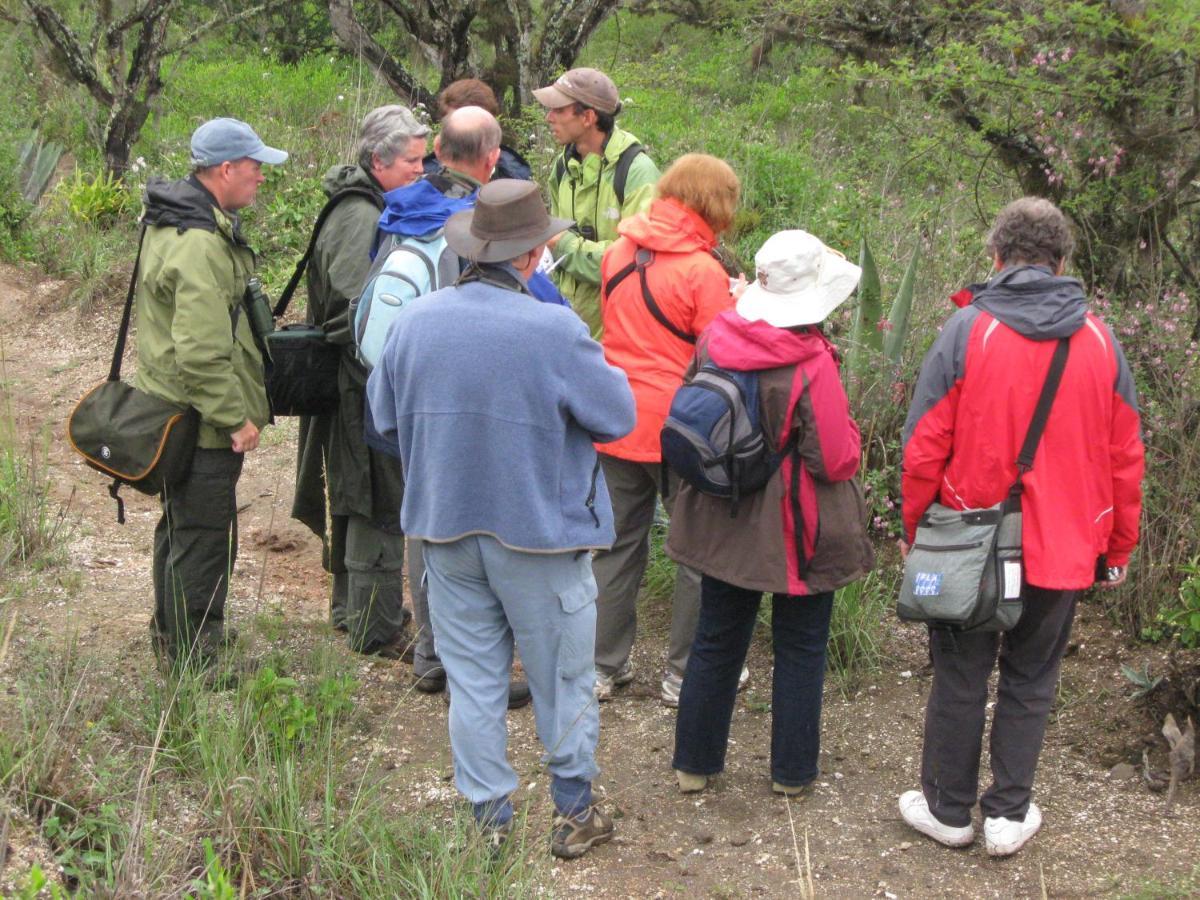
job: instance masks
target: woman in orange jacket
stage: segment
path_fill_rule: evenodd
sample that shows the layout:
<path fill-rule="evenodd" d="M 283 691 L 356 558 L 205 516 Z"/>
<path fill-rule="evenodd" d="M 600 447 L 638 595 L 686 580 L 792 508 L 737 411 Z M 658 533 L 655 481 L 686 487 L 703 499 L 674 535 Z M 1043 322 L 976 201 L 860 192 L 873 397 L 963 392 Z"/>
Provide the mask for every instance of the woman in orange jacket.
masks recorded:
<path fill-rule="evenodd" d="M 602 266 L 602 341 L 607 362 L 626 371 L 638 410 L 636 427 L 626 438 L 597 446 L 614 510 L 616 541 L 610 550 L 597 552 L 592 565 L 598 587 L 596 649 L 596 698 L 609 700 L 614 687 L 628 684 L 634 678 L 629 659 L 636 632 L 636 598 L 648 559 L 650 531 L 662 478 L 659 434 L 674 394 L 693 355 L 696 337 L 718 314 L 734 305 L 729 277 L 713 253 L 719 234 L 731 226 L 740 194 L 740 181 L 726 162 L 703 153 L 681 156 L 659 180 L 651 208 L 620 223 L 620 236 L 604 255 Z M 699 611 L 699 572 L 681 565 L 677 570 L 667 666 L 662 683 L 662 700 L 669 706 L 676 706 Z M 670 490 L 664 500 L 669 512 L 673 500 Z"/>

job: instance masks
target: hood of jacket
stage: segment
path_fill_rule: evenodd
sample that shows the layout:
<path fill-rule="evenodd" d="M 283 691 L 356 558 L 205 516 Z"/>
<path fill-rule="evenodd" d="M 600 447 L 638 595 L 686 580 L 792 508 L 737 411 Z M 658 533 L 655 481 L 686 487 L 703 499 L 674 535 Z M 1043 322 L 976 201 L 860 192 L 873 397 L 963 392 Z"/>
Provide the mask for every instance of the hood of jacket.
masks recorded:
<path fill-rule="evenodd" d="M 973 304 L 1025 337 L 1035 340 L 1054 340 L 1072 335 L 1084 325 L 1087 311 L 1087 302 L 1082 283 L 1076 278 L 1054 275 L 1047 267 L 1023 265 L 1002 270 L 975 297 Z"/>
<path fill-rule="evenodd" d="M 143 197 L 144 211 L 142 222 L 147 226 L 174 226 L 181 232 L 194 228 L 216 233 L 220 224 L 217 218 L 219 206 L 212 194 L 193 175 L 186 178 L 172 181 L 156 177 L 150 179 L 147 183 Z M 222 218 L 227 218 L 233 232 L 236 236 L 238 220 L 236 215 L 221 212 Z"/>
<path fill-rule="evenodd" d="M 385 208 L 380 218 L 379 228 L 382 232 L 404 236 L 424 235 L 441 227 L 452 214 L 474 206 L 477 192 L 461 198 L 449 198 L 429 181 L 423 178 L 408 185 L 384 193 Z"/>
<path fill-rule="evenodd" d="M 709 357 L 719 366 L 737 371 L 752 371 L 793 365 L 826 353 L 838 357 L 835 347 L 821 331 L 812 326 L 801 332 L 794 332 L 773 326 L 761 320 L 749 321 L 732 309 L 718 315 L 705 332 L 703 338 Z"/>
<path fill-rule="evenodd" d="M 656 251 L 685 253 L 696 251 L 710 251 L 716 244 L 715 234 L 701 216 L 674 198 L 654 199 L 649 210 L 622 221 L 618 224 L 618 232 L 639 246 Z"/>
<path fill-rule="evenodd" d="M 327 197 L 332 197 L 348 188 L 363 188 L 381 194 L 383 193 L 381 186 L 367 171 L 357 164 L 336 164 L 327 170 L 322 179 L 321 186 Z"/>

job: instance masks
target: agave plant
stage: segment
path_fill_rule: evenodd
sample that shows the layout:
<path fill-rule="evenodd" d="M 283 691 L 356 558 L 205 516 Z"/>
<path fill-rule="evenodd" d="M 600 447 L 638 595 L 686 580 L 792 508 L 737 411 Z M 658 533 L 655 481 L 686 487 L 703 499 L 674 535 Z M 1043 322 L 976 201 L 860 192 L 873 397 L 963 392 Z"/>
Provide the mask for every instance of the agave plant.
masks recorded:
<path fill-rule="evenodd" d="M 862 273 L 857 291 L 858 301 L 855 313 L 848 357 L 848 369 L 855 377 L 860 389 L 870 384 L 881 371 L 880 357 L 885 358 L 893 369 L 900 365 L 907 335 L 920 251 L 919 245 L 914 251 L 886 319 L 882 317 L 883 308 L 881 283 L 876 264 L 865 235 L 861 243 L 859 262 Z"/>
<path fill-rule="evenodd" d="M 64 150 L 62 146 L 53 142 L 45 143 L 35 129 L 28 139 L 22 143 L 19 152 L 18 166 L 19 180 L 23 198 L 27 203 L 36 204 L 46 189 Z"/>

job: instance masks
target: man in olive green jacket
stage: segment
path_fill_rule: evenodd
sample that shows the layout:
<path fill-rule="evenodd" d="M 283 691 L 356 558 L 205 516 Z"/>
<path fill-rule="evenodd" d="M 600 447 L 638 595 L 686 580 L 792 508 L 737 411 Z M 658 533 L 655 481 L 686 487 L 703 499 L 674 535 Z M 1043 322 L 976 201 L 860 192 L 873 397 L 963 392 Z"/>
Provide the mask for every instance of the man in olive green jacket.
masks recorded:
<path fill-rule="evenodd" d="M 288 154 L 265 145 L 247 124 L 233 119 L 214 119 L 199 126 L 190 139 L 194 174 L 177 182 L 151 180 L 145 192 L 144 232 L 136 294 L 138 362 L 134 385 L 150 394 L 194 407 L 200 415 L 198 440 L 189 475 L 162 494 L 163 513 L 155 532 L 153 575 L 156 608 L 150 625 L 156 646 L 172 662 L 211 662 L 229 637 L 224 628 L 224 605 L 237 551 L 237 506 L 235 492 L 245 453 L 253 451 L 270 416 L 262 360 L 241 303 L 255 264 L 254 254 L 240 234 L 237 210 L 252 204 L 263 180 L 262 163 L 280 164 Z"/>
<path fill-rule="evenodd" d="M 322 186 L 331 200 L 340 197 L 318 235 L 308 270 L 308 322 L 322 326 L 329 342 L 341 348 L 338 409 L 327 415 L 301 418 L 296 490 L 291 514 L 323 539 L 323 565 L 332 576 L 331 622 L 336 629 L 348 631 L 351 649 L 394 659 L 403 655 L 412 642 L 402 627 L 411 614 L 403 608 L 403 567 L 405 544 L 398 520 L 404 485 L 400 460 L 369 449 L 364 439 L 364 394 L 367 372 L 356 358 L 348 304 L 360 294 L 371 264 L 370 254 L 386 192 L 408 184 L 421 175 L 429 128 L 403 106 L 389 105 L 370 111 L 362 121 L 356 164 L 335 165 L 327 172 Z"/>
<path fill-rule="evenodd" d="M 551 215 L 576 221 L 572 228 L 548 242 L 555 261 L 554 278 L 561 291 L 598 339 L 602 329 L 599 310 L 601 257 L 618 235 L 619 222 L 649 208 L 660 172 L 634 136 L 614 126 L 621 105 L 615 84 L 602 72 L 587 67 L 567 71 L 554 84 L 534 91 L 535 98 L 546 108 L 546 120 L 563 151 L 556 157 L 549 186 Z"/>

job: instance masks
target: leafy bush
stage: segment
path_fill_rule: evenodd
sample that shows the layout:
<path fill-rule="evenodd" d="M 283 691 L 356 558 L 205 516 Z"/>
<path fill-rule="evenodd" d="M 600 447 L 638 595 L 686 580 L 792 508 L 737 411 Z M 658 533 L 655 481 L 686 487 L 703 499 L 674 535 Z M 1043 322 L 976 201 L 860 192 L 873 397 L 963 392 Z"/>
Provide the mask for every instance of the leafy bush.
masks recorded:
<path fill-rule="evenodd" d="M 111 226 L 120 218 L 130 213 L 136 205 L 123 180 L 108 173 L 102 173 L 89 177 L 77 168 L 72 180 L 60 183 L 58 189 L 70 214 L 75 220 L 100 228 Z"/>
<path fill-rule="evenodd" d="M 1185 648 L 1200 648 L 1200 555 L 1194 555 L 1188 562 L 1179 568 L 1183 578 L 1174 601 L 1161 605 L 1152 623 L 1142 629 L 1142 639 L 1154 641 L 1172 638 Z"/>

